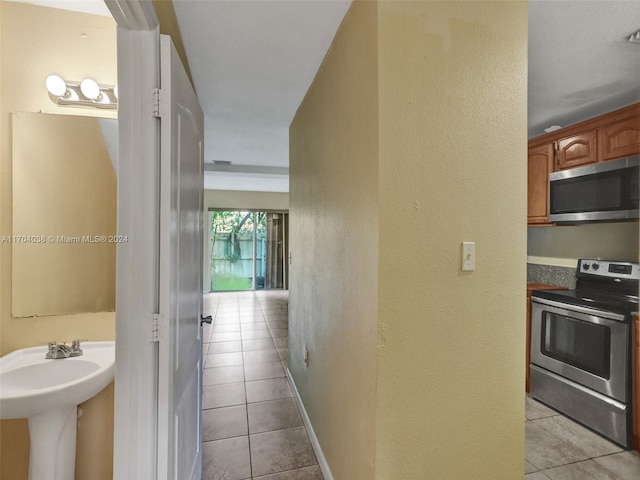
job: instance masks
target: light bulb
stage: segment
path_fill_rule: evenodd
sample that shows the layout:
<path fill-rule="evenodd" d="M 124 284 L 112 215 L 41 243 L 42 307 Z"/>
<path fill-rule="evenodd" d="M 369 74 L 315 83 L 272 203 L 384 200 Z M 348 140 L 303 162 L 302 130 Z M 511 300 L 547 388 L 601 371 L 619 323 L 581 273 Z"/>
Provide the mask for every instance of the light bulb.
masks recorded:
<path fill-rule="evenodd" d="M 67 86 L 64 80 L 60 76 L 56 75 L 51 75 L 46 78 L 45 85 L 47 90 L 51 95 L 59 97 L 63 97 L 67 92 Z"/>
<path fill-rule="evenodd" d="M 92 79 L 85 79 L 81 81 L 80 87 L 81 91 L 84 96 L 92 100 L 97 100 L 100 98 L 101 94 L 99 85 Z"/>
<path fill-rule="evenodd" d="M 118 86 L 117 83 L 114 87 L 113 92 L 114 90 L 114 94 L 117 100 L 118 97 Z"/>

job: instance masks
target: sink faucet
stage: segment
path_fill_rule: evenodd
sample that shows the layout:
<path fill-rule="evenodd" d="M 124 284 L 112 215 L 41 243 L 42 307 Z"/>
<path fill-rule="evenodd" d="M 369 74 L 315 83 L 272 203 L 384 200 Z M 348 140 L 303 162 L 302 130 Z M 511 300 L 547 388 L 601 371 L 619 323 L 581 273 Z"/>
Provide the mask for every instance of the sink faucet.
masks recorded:
<path fill-rule="evenodd" d="M 73 340 L 71 347 L 69 347 L 64 341 L 61 345 L 53 341 L 48 343 L 48 350 L 45 356 L 46 359 L 60 359 L 79 356 L 84 353 L 80 347 L 80 340 Z"/>

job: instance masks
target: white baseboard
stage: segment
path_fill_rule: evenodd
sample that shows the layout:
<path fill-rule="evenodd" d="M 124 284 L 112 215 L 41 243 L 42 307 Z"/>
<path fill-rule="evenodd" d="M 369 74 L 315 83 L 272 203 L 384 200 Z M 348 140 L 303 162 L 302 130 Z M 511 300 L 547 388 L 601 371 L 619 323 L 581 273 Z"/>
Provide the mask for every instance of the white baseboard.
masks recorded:
<path fill-rule="evenodd" d="M 302 415 L 304 424 L 306 428 L 309 438 L 325 480 L 334 480 L 333 476 L 318 440 L 299 393 L 296 385 L 289 369 L 287 367 L 286 371 L 288 380 L 292 389 L 295 398 L 300 411 Z"/>

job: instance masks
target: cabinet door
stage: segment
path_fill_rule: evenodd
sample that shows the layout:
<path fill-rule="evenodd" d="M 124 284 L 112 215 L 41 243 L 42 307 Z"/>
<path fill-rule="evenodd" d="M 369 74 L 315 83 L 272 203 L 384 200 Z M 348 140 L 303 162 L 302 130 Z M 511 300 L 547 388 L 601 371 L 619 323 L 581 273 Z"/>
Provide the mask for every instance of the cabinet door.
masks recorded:
<path fill-rule="evenodd" d="M 632 370 L 633 382 L 632 380 L 633 418 L 633 443 L 636 450 L 640 451 L 640 317 L 635 316 L 633 323 L 633 341 Z"/>
<path fill-rule="evenodd" d="M 598 129 L 599 160 L 603 161 L 616 159 L 640 153 L 640 116 L 634 116 L 623 120 L 607 125 Z"/>
<path fill-rule="evenodd" d="M 557 166 L 558 170 L 565 169 L 587 164 L 594 163 L 597 161 L 596 143 L 596 130 L 592 130 L 586 132 L 557 140 Z"/>
<path fill-rule="evenodd" d="M 528 156 L 528 224 L 542 224 L 549 223 L 548 217 L 549 211 L 549 173 L 553 172 L 554 150 L 553 144 L 551 143 L 529 149 Z"/>

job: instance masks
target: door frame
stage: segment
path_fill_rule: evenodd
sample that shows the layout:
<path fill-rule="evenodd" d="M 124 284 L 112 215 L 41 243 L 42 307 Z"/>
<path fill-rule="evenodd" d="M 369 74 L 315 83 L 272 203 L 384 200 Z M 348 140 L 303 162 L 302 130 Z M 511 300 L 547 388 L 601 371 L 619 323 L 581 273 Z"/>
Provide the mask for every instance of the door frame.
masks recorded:
<path fill-rule="evenodd" d="M 159 194 L 159 154 L 160 143 L 159 122 L 154 116 L 153 89 L 159 87 L 160 76 L 159 23 L 151 0 L 104 0 L 117 23 L 117 53 L 119 96 L 118 199 L 117 234 L 127 236 L 128 242 L 117 245 L 116 307 L 115 419 L 114 432 L 114 480 L 147 479 L 151 480 L 157 477 L 157 417 L 158 343 L 154 342 L 153 325 L 158 312 L 159 230 L 158 202 Z"/>
<path fill-rule="evenodd" d="M 288 255 L 289 251 L 288 240 L 288 227 L 289 209 L 226 207 L 210 206 L 204 205 L 203 236 L 203 294 L 217 293 L 211 289 L 212 277 L 211 273 L 212 267 L 212 251 L 211 247 L 212 239 L 211 228 L 212 230 L 211 216 L 211 212 L 216 211 L 235 211 L 239 212 L 243 211 L 257 213 L 261 212 L 268 213 L 274 213 L 286 215 L 287 219 L 284 226 L 284 241 L 282 246 L 283 264 L 283 290 L 288 290 L 288 265 L 289 259 Z M 253 245 L 254 256 L 253 261 L 253 271 L 252 288 L 245 291 L 257 291 L 256 286 L 256 261 L 255 257 L 257 236 L 254 230 Z"/>

